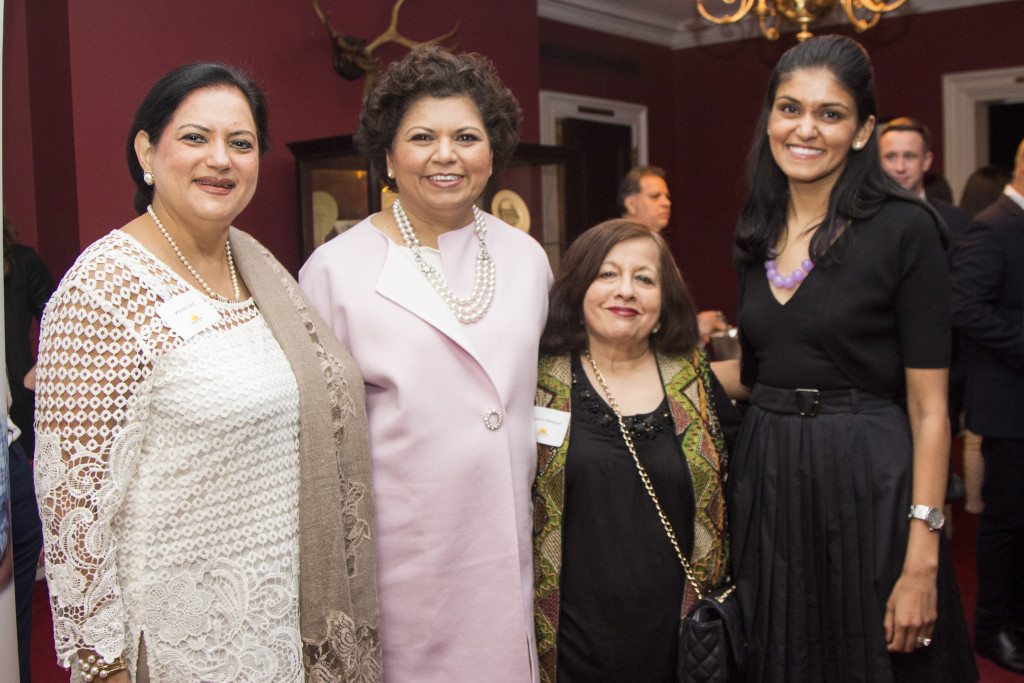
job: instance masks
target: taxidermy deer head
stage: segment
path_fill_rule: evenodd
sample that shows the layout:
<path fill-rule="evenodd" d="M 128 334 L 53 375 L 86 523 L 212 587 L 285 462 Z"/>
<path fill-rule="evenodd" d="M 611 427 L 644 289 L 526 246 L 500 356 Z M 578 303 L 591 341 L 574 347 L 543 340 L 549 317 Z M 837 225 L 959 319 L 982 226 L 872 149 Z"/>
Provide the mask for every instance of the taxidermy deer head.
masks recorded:
<path fill-rule="evenodd" d="M 436 45 L 448 40 L 458 31 L 458 24 L 450 31 L 438 37 L 424 41 L 414 41 L 399 34 L 397 28 L 399 12 L 405 0 L 397 0 L 392 10 L 390 25 L 383 33 L 368 43 L 365 39 L 348 36 L 341 36 L 332 26 L 328 15 L 324 13 L 317 0 L 311 0 L 315 11 L 327 30 L 333 44 L 333 65 L 336 72 L 347 80 L 355 80 L 364 75 L 366 76 L 363 93 L 364 97 L 371 91 L 375 83 L 381 67 L 380 61 L 372 55 L 374 50 L 387 43 L 396 43 L 410 49 L 424 45 Z"/>

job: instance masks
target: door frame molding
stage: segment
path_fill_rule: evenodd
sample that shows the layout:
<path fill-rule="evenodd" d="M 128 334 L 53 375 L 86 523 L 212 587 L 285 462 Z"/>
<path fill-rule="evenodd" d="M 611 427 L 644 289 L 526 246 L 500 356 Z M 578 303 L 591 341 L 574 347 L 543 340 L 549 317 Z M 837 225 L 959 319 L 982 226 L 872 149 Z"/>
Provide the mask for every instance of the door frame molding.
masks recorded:
<path fill-rule="evenodd" d="M 1024 100 L 1024 65 L 1021 66 L 945 74 L 942 78 L 943 108 L 943 165 L 944 173 L 954 192 L 954 201 L 958 200 L 968 178 L 977 168 L 989 164 L 988 144 L 989 124 L 986 104 L 1002 100 Z"/>
<path fill-rule="evenodd" d="M 573 118 L 629 126 L 632 133 L 632 150 L 639 165 L 646 165 L 648 161 L 648 108 L 644 105 L 627 102 L 545 90 L 539 90 L 541 137 L 541 144 L 556 145 L 558 120 L 564 118 Z"/>
<path fill-rule="evenodd" d="M 557 145 L 557 127 L 559 119 L 574 118 L 628 126 L 631 131 L 632 152 L 637 164 L 645 166 L 648 162 L 648 108 L 643 105 L 627 102 L 545 90 L 539 90 L 541 144 Z M 541 243 L 547 253 L 553 269 L 557 270 L 561 255 L 561 245 L 564 228 L 556 211 L 557 201 L 545 201 L 545 207 L 553 207 L 543 215 L 543 231 Z M 556 197 L 558 192 L 558 173 L 552 169 L 543 169 L 542 174 L 542 192 L 546 198 Z"/>

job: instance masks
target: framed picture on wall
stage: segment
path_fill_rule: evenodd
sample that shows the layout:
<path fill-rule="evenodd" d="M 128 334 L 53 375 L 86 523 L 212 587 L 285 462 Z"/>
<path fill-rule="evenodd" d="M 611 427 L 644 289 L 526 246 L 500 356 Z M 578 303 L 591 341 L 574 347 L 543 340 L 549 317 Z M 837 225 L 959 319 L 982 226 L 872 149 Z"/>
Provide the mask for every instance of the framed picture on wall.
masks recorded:
<path fill-rule="evenodd" d="M 563 147 L 529 144 L 521 144 L 505 169 L 492 177 L 478 203 L 480 208 L 531 234 L 545 247 L 554 268 L 558 262 L 567 234 L 577 234 L 582 228 L 584 201 L 578 152 Z M 382 208 L 391 196 L 379 183 L 371 181 L 367 162 L 355 149 L 351 135 L 288 143 L 296 161 L 299 218 L 303 261 L 316 248 Z"/>
<path fill-rule="evenodd" d="M 303 261 L 318 247 L 380 209 L 380 192 L 372 192 L 367 161 L 356 151 L 351 135 L 288 143 L 289 147 L 296 159 L 299 223 L 301 227 L 302 256 Z"/>

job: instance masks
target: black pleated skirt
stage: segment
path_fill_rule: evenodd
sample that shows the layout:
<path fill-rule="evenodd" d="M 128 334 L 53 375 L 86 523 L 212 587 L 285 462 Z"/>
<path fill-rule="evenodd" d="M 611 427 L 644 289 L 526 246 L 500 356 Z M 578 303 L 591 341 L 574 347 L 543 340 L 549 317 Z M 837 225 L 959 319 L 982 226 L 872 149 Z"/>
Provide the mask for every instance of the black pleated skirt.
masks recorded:
<path fill-rule="evenodd" d="M 821 407 L 800 406 L 806 412 L 821 411 L 814 417 L 795 414 L 793 392 L 757 386 L 729 466 L 728 496 L 732 543 L 732 571 L 742 605 L 749 644 L 747 678 L 753 681 L 970 681 L 978 679 L 945 536 L 940 543 L 938 618 L 931 646 L 908 654 L 889 654 L 886 649 L 883 619 L 888 596 L 902 568 L 909 529 L 908 518 L 912 476 L 912 445 L 905 412 L 891 402 L 855 391 L 822 392 Z"/>

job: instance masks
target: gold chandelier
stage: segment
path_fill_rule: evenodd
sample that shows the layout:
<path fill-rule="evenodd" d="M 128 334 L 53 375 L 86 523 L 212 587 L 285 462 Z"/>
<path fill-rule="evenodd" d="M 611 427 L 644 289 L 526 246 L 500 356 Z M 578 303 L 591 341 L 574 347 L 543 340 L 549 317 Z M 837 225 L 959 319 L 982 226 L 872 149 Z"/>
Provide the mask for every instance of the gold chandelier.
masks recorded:
<path fill-rule="evenodd" d="M 812 35 L 808 28 L 810 24 L 817 22 L 829 15 L 838 1 L 849 21 L 860 33 L 875 26 L 883 13 L 892 11 L 903 5 L 905 0 L 756 0 L 756 13 L 761 33 L 769 40 L 778 40 L 780 16 L 801 27 L 796 39 L 801 42 Z M 707 0 L 695 0 L 697 9 L 701 16 L 708 21 L 719 25 L 734 23 L 744 18 L 755 5 L 755 0 L 711 0 L 716 4 L 728 6 L 738 5 L 734 11 L 721 14 L 713 14 L 705 7 Z"/>

